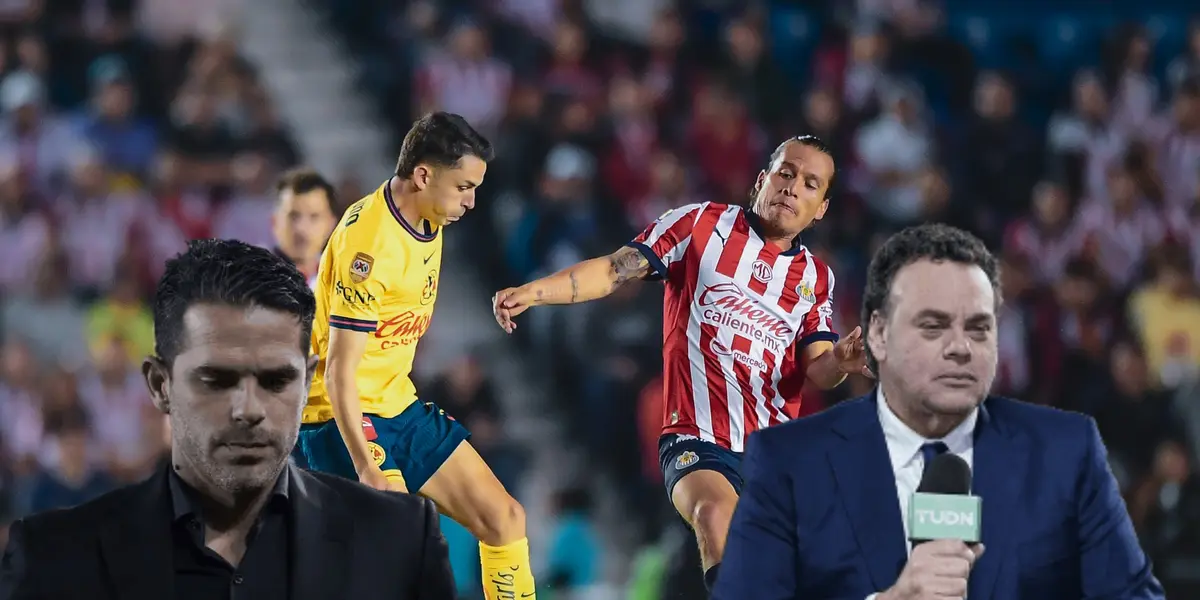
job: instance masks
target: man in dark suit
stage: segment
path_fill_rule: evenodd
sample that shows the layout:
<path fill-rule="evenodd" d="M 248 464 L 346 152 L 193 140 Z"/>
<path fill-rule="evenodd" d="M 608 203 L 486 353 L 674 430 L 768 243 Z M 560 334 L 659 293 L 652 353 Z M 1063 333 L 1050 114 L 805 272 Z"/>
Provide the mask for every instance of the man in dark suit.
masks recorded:
<path fill-rule="evenodd" d="M 66 600 L 231 598 L 322 600 L 337 598 L 443 600 L 455 597 L 446 548 L 432 503 L 415 496 L 379 492 L 342 478 L 311 473 L 287 465 L 288 455 L 296 440 L 309 379 L 317 365 L 308 353 L 315 301 L 301 273 L 270 251 L 231 241 L 206 240 L 192 243 L 186 253 L 168 262 L 154 302 L 156 355 L 146 360 L 143 370 L 156 406 L 171 418 L 172 452 L 170 465 L 144 483 L 126 487 L 76 508 L 36 515 L 15 523 L 0 569 L 0 600 Z"/>
<path fill-rule="evenodd" d="M 862 306 L 870 360 L 879 381 L 877 391 L 814 416 L 753 434 L 744 457 L 745 488 L 734 516 L 714 599 L 910 600 L 966 598 L 973 600 L 1156 600 L 1164 595 L 1136 538 L 1092 418 L 988 395 L 997 368 L 996 311 L 999 302 L 997 262 L 975 236 L 944 225 L 925 225 L 903 231 L 887 241 L 872 260 Z M 983 498 L 982 545 L 942 539 L 911 547 L 903 518 L 927 461 L 949 451 L 973 466 L 972 494 Z"/>

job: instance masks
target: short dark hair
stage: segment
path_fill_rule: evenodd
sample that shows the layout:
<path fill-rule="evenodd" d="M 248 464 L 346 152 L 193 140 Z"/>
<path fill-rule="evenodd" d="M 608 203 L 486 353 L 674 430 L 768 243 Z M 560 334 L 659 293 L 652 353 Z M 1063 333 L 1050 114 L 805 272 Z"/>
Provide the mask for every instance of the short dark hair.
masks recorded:
<path fill-rule="evenodd" d="M 773 165 L 775 161 L 779 158 L 788 144 L 794 142 L 811 148 L 829 156 L 833 157 L 832 151 L 825 141 L 814 135 L 800 135 L 785 140 L 778 145 L 770 156 L 768 165 Z M 837 173 L 837 168 L 836 161 L 834 161 L 834 169 L 827 187 L 825 198 L 827 200 L 831 197 L 833 188 Z"/>
<path fill-rule="evenodd" d="M 877 251 L 870 262 L 862 303 L 861 320 L 865 342 L 872 315 L 879 312 L 887 315 L 891 286 L 897 273 L 904 267 L 919 261 L 950 262 L 977 266 L 984 271 L 996 293 L 996 303 L 1000 302 L 999 262 L 979 238 L 959 228 L 939 223 L 933 223 L 909 227 L 889 237 Z M 877 372 L 878 365 L 868 345 L 864 343 L 869 367 Z"/>
<path fill-rule="evenodd" d="M 404 138 L 397 164 L 395 175 L 402 178 L 410 178 L 419 164 L 427 163 L 442 167 L 454 167 L 465 156 L 475 156 L 487 163 L 494 158 L 494 150 L 492 145 L 484 136 L 479 133 L 460 115 L 444 112 L 433 112 L 424 116 L 415 122 Z"/>
<path fill-rule="evenodd" d="M 308 167 L 299 167 L 288 170 L 281 175 L 276 185 L 276 191 L 281 194 L 285 191 L 290 191 L 294 194 L 305 194 L 315 190 L 322 190 L 326 197 L 330 211 L 334 214 L 338 213 L 335 187 L 315 169 Z"/>
<path fill-rule="evenodd" d="M 190 242 L 186 251 L 167 261 L 165 271 L 157 285 L 153 306 L 156 356 L 169 367 L 180 352 L 183 344 L 183 322 L 186 311 L 195 304 L 223 304 L 238 307 L 260 307 L 288 313 L 296 317 L 302 330 L 298 344 L 307 356 L 315 310 L 315 298 L 304 277 L 290 262 L 268 250 L 234 240 L 203 239 Z"/>

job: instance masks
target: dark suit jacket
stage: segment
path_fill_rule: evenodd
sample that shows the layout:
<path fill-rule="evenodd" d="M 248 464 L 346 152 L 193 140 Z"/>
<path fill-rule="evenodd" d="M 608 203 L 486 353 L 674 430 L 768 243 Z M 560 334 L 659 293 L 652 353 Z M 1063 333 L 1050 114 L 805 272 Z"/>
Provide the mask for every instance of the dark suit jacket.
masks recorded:
<path fill-rule="evenodd" d="M 861 600 L 894 584 L 908 558 L 895 481 L 877 410 L 876 394 L 844 403 L 820 414 L 752 434 L 743 459 L 744 490 L 734 515 L 713 598 L 721 600 L 752 599 Z M 1106 452 L 1093 420 L 1086 416 L 992 396 L 983 403 L 975 433 L 973 456 L 973 493 L 983 499 L 982 538 L 986 550 L 973 569 L 969 583 L 970 600 L 1156 600 L 1165 597 L 1138 542 L 1115 481 L 1106 463 Z"/>
<path fill-rule="evenodd" d="M 445 542 L 440 532 L 438 514 L 430 501 L 414 495 L 379 492 L 350 480 L 289 466 L 290 530 L 291 597 L 295 600 L 328 600 L 338 598 L 385 598 L 389 600 L 447 600 L 456 597 Z M 9 545 L 0 564 L 0 600 L 134 600 L 171 598 L 173 574 L 171 525 L 173 517 L 166 469 L 144 482 L 119 489 L 75 508 L 34 515 L 12 524 Z"/>

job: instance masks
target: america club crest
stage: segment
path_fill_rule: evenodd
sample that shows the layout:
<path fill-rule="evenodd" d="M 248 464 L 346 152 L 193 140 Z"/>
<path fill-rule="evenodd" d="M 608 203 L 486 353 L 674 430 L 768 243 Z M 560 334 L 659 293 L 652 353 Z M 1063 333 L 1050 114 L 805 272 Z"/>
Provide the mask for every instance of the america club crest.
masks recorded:
<path fill-rule="evenodd" d="M 373 257 L 365 253 L 360 252 L 356 253 L 350 264 L 349 273 L 350 279 L 356 283 L 361 283 L 369 278 L 373 265 L 374 260 Z"/>

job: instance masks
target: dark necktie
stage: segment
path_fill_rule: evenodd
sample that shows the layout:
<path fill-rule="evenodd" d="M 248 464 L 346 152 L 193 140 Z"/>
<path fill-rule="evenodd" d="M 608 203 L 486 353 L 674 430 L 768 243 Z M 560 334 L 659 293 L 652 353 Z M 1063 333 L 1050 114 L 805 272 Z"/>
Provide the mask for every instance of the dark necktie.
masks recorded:
<path fill-rule="evenodd" d="M 920 450 L 924 460 L 923 473 L 927 471 L 933 460 L 937 456 L 946 453 L 948 449 L 947 445 L 942 442 L 931 442 L 923 445 Z"/>

